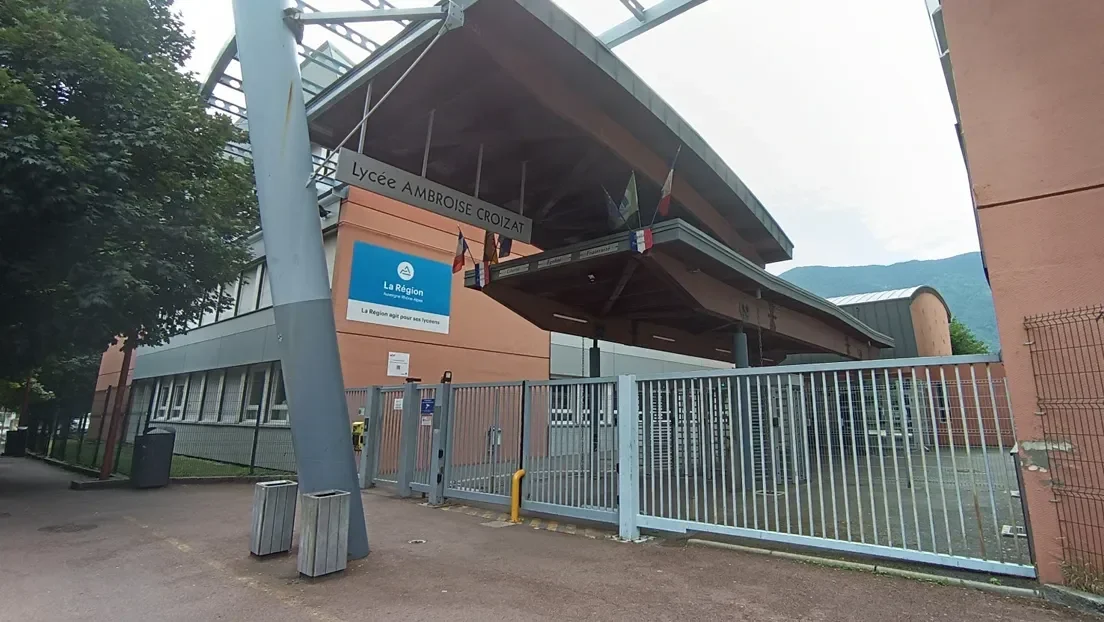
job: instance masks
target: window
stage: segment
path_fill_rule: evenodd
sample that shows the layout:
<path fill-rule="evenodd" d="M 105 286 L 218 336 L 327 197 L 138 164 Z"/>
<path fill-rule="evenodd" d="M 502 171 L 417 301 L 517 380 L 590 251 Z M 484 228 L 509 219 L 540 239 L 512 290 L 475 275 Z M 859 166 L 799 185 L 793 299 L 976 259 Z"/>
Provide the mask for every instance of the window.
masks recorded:
<path fill-rule="evenodd" d="M 276 423 L 284 423 L 288 421 L 288 409 L 286 391 L 280 363 L 276 363 L 273 367 L 270 381 L 271 389 L 269 396 L 266 421 Z"/>
<path fill-rule="evenodd" d="M 236 314 L 239 315 L 253 311 L 257 309 L 257 301 L 259 292 L 258 281 L 260 274 L 261 267 L 259 264 L 242 272 L 240 279 L 240 286 L 237 303 Z"/>
<path fill-rule="evenodd" d="M 220 370 L 208 371 L 205 378 L 205 389 L 203 403 L 199 418 L 202 421 L 217 421 L 220 407 L 220 398 L 222 394 L 224 372 Z"/>
<path fill-rule="evenodd" d="M 158 379 L 158 392 L 154 419 L 168 419 L 169 400 L 171 391 L 171 378 Z"/>
<path fill-rule="evenodd" d="M 268 271 L 266 263 L 261 265 L 260 290 L 257 308 L 261 309 L 273 306 L 272 305 L 272 301 Z"/>
<path fill-rule="evenodd" d="M 171 396 L 169 418 L 174 419 L 182 419 L 186 401 L 187 377 L 183 375 L 179 375 L 173 378 L 173 383 L 171 392 Z"/>
<path fill-rule="evenodd" d="M 215 321 L 225 320 L 234 317 L 239 283 L 239 279 L 235 279 L 233 282 L 223 285 L 220 291 L 222 298 L 229 298 L 229 308 L 220 308 L 216 317 Z"/>
<path fill-rule="evenodd" d="M 205 312 L 201 318 L 200 326 L 206 326 L 211 324 L 216 321 L 217 314 L 217 310 L 212 309 Z M 214 296 L 212 294 L 208 296 Z"/>
<path fill-rule="evenodd" d="M 243 411 L 243 420 L 254 421 L 262 410 L 264 403 L 264 397 L 267 389 L 268 371 L 268 366 L 262 367 L 251 367 L 248 374 L 245 393 L 246 397 L 245 407 Z"/>
<path fill-rule="evenodd" d="M 198 420 L 201 407 L 203 406 L 204 388 L 204 378 L 205 374 L 202 372 L 195 372 L 189 377 L 186 398 L 186 404 L 184 414 L 184 418 L 188 420 Z"/>
<path fill-rule="evenodd" d="M 245 368 L 233 368 L 225 371 L 223 398 L 220 411 L 219 420 L 223 422 L 240 422 L 243 391 L 243 383 L 245 376 Z"/>

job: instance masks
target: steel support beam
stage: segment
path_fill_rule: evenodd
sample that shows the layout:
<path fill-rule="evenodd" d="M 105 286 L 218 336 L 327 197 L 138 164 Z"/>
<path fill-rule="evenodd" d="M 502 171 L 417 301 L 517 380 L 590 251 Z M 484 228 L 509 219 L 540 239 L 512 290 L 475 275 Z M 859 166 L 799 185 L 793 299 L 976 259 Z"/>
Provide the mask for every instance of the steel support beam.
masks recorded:
<path fill-rule="evenodd" d="M 441 6 L 410 8 L 393 8 L 341 11 L 298 12 L 291 18 L 302 24 L 340 24 L 408 20 L 414 21 L 423 20 L 443 19 L 449 15 L 449 6 Z"/>
<path fill-rule="evenodd" d="M 368 58 L 348 72 L 334 85 L 312 99 L 307 109 L 308 120 L 315 119 L 354 90 L 366 83 L 398 59 L 436 35 L 441 27 L 436 20 L 424 20 L 419 23 L 412 24 L 406 31 L 387 43 Z M 444 22 L 446 29 L 452 29 L 463 25 L 463 10 L 476 0 L 461 0 L 449 2 L 449 13 Z"/>
<path fill-rule="evenodd" d="M 250 124 L 249 133 L 273 304 L 280 354 L 290 409 L 290 424 L 300 486 L 303 493 L 336 489 L 350 492 L 348 552 L 350 558 L 365 557 L 369 550 L 357 472 L 350 441 L 349 423 L 320 223 L 316 187 L 303 185 L 312 173 L 311 154 L 295 37 L 285 21 L 285 11 L 292 6 L 292 0 L 233 0 L 237 45 Z"/>
<path fill-rule="evenodd" d="M 664 0 L 652 7 L 644 10 L 642 18 L 634 17 L 615 26 L 598 36 L 599 40 L 608 47 L 612 48 L 625 42 L 672 19 L 694 7 L 701 4 L 706 0 Z"/>

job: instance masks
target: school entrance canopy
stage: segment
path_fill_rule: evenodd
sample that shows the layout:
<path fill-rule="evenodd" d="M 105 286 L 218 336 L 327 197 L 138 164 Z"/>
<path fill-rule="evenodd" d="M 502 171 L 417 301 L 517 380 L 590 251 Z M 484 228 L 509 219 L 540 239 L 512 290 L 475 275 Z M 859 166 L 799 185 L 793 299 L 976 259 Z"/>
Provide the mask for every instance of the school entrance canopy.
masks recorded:
<path fill-rule="evenodd" d="M 531 243 L 544 254 L 495 266 L 485 293 L 545 329 L 714 359 L 733 360 L 733 334 L 746 333 L 750 363 L 758 364 L 797 352 L 830 352 L 853 358 L 875 358 L 877 350 L 893 342 L 824 300 L 781 281 L 761 269 L 768 263 L 789 259 L 794 246 L 755 195 L 690 126 L 597 39 L 549 0 L 459 0 L 450 6 L 462 12 L 462 24 L 445 31 L 438 22 L 415 22 L 312 98 L 306 105 L 312 141 L 330 150 L 351 149 L 402 173 L 415 175 L 531 220 Z M 619 198 L 634 171 L 638 183 L 640 212 L 629 224 L 637 228 L 652 221 L 672 158 L 679 151 L 671 210 L 652 227 L 656 247 L 645 256 L 630 255 L 624 223 L 614 222 L 607 206 L 607 193 Z M 361 136 L 355 125 L 374 107 Z M 615 242 L 620 246 L 615 253 L 595 252 Z M 538 270 L 541 258 L 555 261 Z"/>
<path fill-rule="evenodd" d="M 832 304 L 758 268 L 754 264 L 681 219 L 652 226 L 653 247 L 640 254 L 629 240 L 634 233 L 624 232 L 494 265 L 484 292 L 544 329 L 706 358 L 732 360 L 733 331 L 742 326 L 746 332 L 751 365 L 780 360 L 784 354 L 799 352 L 833 352 L 857 359 L 877 358 L 878 349 L 892 344 L 892 340 L 870 328 Z M 466 286 L 475 286 L 475 273 L 466 274 Z"/>

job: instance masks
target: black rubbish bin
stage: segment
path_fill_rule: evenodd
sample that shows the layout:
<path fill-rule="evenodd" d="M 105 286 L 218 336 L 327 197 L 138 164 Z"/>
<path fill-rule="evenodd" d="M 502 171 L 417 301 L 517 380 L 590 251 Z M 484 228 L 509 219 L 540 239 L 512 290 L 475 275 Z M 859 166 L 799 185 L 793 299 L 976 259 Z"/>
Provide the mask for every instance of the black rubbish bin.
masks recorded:
<path fill-rule="evenodd" d="M 169 484 L 175 439 L 175 431 L 171 429 L 154 428 L 135 438 L 131 479 L 132 485 L 136 488 L 149 488 L 162 487 Z"/>
<path fill-rule="evenodd" d="M 26 455 L 27 443 L 29 436 L 29 431 L 27 427 L 20 427 L 7 431 L 3 455 L 15 457 L 22 457 Z"/>

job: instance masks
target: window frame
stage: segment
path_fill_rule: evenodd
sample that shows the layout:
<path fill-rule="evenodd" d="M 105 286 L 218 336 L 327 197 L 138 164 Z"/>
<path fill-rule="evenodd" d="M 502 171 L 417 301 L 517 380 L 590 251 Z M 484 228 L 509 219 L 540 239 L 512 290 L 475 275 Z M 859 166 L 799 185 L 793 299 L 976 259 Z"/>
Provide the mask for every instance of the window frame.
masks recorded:
<path fill-rule="evenodd" d="M 247 369 L 244 384 L 240 418 L 239 423 L 255 423 L 261 418 L 266 406 L 266 399 L 269 388 L 271 365 L 260 367 L 250 365 Z M 253 387 L 252 382 L 256 373 L 262 374 L 262 385 L 258 404 L 254 405 L 250 404 L 250 400 Z"/>
<path fill-rule="evenodd" d="M 184 415 L 188 400 L 188 394 L 190 374 L 178 374 L 173 376 L 172 388 L 170 393 L 168 418 L 172 421 L 184 421 Z M 180 394 L 181 398 L 179 406 L 175 404 L 176 390 L 178 386 L 181 390 Z M 184 381 L 182 385 L 177 384 L 176 380 L 179 375 L 184 375 Z"/>
<path fill-rule="evenodd" d="M 159 377 L 157 380 L 153 420 L 163 421 L 168 419 L 169 405 L 171 401 L 171 391 L 173 376 Z M 168 383 L 165 382 L 167 377 Z"/>
<path fill-rule="evenodd" d="M 282 373 L 282 366 L 280 362 L 273 362 L 269 368 L 269 388 L 264 420 L 265 424 L 280 425 L 289 425 L 289 411 L 286 385 Z M 283 389 L 284 398 L 281 403 L 276 403 L 275 398 L 278 386 Z M 281 417 L 277 419 L 272 417 L 274 412 L 282 413 Z"/>

